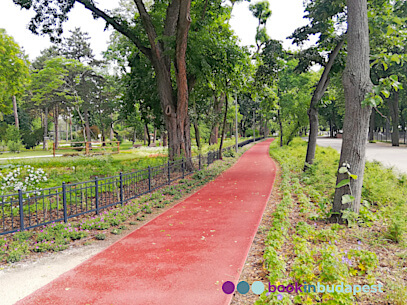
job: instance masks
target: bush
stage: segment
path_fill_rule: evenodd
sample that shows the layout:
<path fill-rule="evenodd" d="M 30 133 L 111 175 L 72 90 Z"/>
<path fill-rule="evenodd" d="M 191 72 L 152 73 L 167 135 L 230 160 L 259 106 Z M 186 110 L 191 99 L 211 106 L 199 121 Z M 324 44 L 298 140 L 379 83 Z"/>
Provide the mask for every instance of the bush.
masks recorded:
<path fill-rule="evenodd" d="M 31 132 L 27 132 L 23 133 L 22 137 L 23 143 L 26 149 L 30 149 L 36 147 L 43 139 L 43 128 L 39 128 Z"/>
<path fill-rule="evenodd" d="M 18 152 L 20 152 L 22 148 L 22 144 L 21 141 L 17 142 L 12 141 L 8 141 L 7 146 L 9 151 L 13 153 Z"/>

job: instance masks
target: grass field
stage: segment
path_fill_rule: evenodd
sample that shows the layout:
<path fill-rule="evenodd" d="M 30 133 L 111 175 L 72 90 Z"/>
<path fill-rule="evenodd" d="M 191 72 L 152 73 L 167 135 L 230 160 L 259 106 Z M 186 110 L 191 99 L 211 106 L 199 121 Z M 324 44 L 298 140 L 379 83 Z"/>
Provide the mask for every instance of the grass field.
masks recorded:
<path fill-rule="evenodd" d="M 62 182 L 71 183 L 86 181 L 98 177 L 107 177 L 116 175 L 121 172 L 126 173 L 146 168 L 149 166 L 157 166 L 167 162 L 168 149 L 163 147 L 141 147 L 133 149 L 132 142 L 126 142 L 120 145 L 120 154 L 107 152 L 105 155 L 93 155 L 85 156 L 83 151 L 79 152 L 72 149 L 66 150 L 58 150 L 56 154 L 68 154 L 71 156 L 55 157 L 31 158 L 8 160 L 1 160 L 1 158 L 20 157 L 31 157 L 49 155 L 53 152 L 36 149 L 14 154 L 4 153 L 0 156 L 0 173 L 5 174 L 17 167 L 29 165 L 36 169 L 40 168 L 44 170 L 48 179 L 35 186 L 42 188 L 60 186 Z M 204 144 L 201 150 L 202 154 L 218 149 L 220 145 L 212 145 Z M 227 139 L 224 143 L 224 147 L 230 146 L 234 144 L 234 139 Z M 192 148 L 193 155 L 198 155 L 199 151 L 195 145 Z M 94 148 L 92 152 L 97 152 L 101 153 L 104 151 Z M 111 150 L 116 150 L 115 146 L 114 148 L 107 148 Z M 246 140 L 240 138 L 240 142 Z"/>

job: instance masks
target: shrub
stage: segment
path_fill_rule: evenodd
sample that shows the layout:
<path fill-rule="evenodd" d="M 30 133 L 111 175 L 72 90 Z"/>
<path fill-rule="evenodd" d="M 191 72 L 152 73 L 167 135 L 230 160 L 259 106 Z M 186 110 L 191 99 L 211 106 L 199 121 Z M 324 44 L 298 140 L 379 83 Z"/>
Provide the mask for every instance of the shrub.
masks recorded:
<path fill-rule="evenodd" d="M 13 153 L 20 152 L 22 148 L 22 144 L 21 141 L 16 142 L 12 141 L 8 141 L 7 144 L 8 150 Z"/>

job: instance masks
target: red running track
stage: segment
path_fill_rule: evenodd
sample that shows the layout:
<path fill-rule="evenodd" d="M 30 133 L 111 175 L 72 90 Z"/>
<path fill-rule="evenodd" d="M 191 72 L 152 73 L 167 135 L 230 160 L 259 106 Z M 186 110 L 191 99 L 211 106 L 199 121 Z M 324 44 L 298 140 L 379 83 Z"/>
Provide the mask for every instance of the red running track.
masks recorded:
<path fill-rule="evenodd" d="M 272 189 L 276 173 L 276 167 L 269 155 L 269 146 L 272 140 L 268 139 L 256 145 L 246 152 L 234 166 L 194 194 L 104 250 L 17 303 L 21 305 L 33 304 L 38 305 L 58 304 L 71 305 L 106 305 L 110 304 L 125 305 L 135 304 L 150 305 L 226 305 L 230 303 L 232 295 L 225 294 L 222 289 L 222 283 L 228 281 L 237 282 L 261 219 Z"/>

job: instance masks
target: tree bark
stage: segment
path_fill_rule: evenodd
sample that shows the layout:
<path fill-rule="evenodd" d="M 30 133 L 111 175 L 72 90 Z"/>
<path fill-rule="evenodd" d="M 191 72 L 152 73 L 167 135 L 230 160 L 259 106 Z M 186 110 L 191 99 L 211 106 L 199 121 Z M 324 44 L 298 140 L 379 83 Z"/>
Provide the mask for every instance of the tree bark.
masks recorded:
<path fill-rule="evenodd" d="M 222 130 L 220 142 L 219 151 L 219 158 L 222 159 L 222 152 L 223 144 L 225 133 L 227 117 L 228 107 L 228 98 L 226 92 L 225 95 L 225 110 L 224 114 Z"/>
<path fill-rule="evenodd" d="M 167 132 L 164 132 L 163 135 L 163 146 L 166 147 L 168 145 L 167 140 Z"/>
<path fill-rule="evenodd" d="M 346 164 L 350 166 L 349 170 L 352 174 L 357 175 L 357 180 L 350 178 L 350 184 L 336 189 L 334 197 L 333 208 L 332 221 L 343 221 L 342 214 L 344 210 L 349 209 L 358 214 L 360 208 L 363 179 L 365 164 L 365 152 L 368 135 L 369 119 L 371 112 L 371 106 L 362 107 L 362 102 L 365 98 L 366 94 L 372 90 L 372 83 L 370 79 L 370 74 L 369 55 L 370 51 L 369 42 L 369 34 L 367 14 L 367 0 L 347 0 L 348 12 L 348 53 L 346 67 L 343 78 L 343 83 L 345 95 L 345 111 L 343 140 L 339 164 L 339 168 Z M 342 204 L 342 199 L 344 195 L 350 195 L 355 198 L 351 203 Z M 349 178 L 348 173 L 338 174 L 336 184 L 345 179 Z"/>
<path fill-rule="evenodd" d="M 18 131 L 19 129 L 19 124 L 18 111 L 16 98 L 13 94 L 12 98 L 13 104 L 13 109 L 15 121 L 15 125 Z"/>
<path fill-rule="evenodd" d="M 145 123 L 145 136 L 147 140 L 147 146 L 150 146 L 151 144 L 151 140 L 149 132 L 148 125 L 149 124 Z"/>
<path fill-rule="evenodd" d="M 194 122 L 194 126 L 196 142 L 198 149 L 199 150 L 201 149 L 200 132 L 199 127 L 197 121 L 197 119 L 195 119 Z"/>
<path fill-rule="evenodd" d="M 59 118 L 58 104 L 55 104 L 54 109 L 54 140 L 56 150 L 58 147 L 58 138 L 59 134 L 58 129 L 58 116 Z"/>
<path fill-rule="evenodd" d="M 91 136 L 90 129 L 89 116 L 88 111 L 85 107 L 84 111 L 85 127 L 86 138 L 85 141 L 90 142 L 91 142 Z"/>
<path fill-rule="evenodd" d="M 281 119 L 281 112 L 279 108 L 277 114 L 278 125 L 279 123 L 280 135 L 280 147 L 283 147 L 283 127 Z"/>
<path fill-rule="evenodd" d="M 399 146 L 399 97 L 399 93 L 398 91 L 393 93 L 391 97 L 388 101 L 388 106 L 389 106 L 392 124 L 392 132 L 391 136 L 392 142 L 392 146 Z"/>
<path fill-rule="evenodd" d="M 215 94 L 214 97 L 214 104 L 213 111 L 215 118 L 215 120 L 211 130 L 211 136 L 210 134 L 209 145 L 213 145 L 218 143 L 219 133 L 219 128 L 220 114 L 221 116 L 224 101 L 224 97 L 223 95 L 218 99 Z"/>
<path fill-rule="evenodd" d="M 315 156 L 316 145 L 318 133 L 319 126 L 318 113 L 318 104 L 325 92 L 329 84 L 330 79 L 329 74 L 336 58 L 338 54 L 344 43 L 343 38 L 336 46 L 330 55 L 328 62 L 325 67 L 317 86 L 313 94 L 311 101 L 310 106 L 307 112 L 309 118 L 309 122 L 310 130 L 308 141 L 306 158 L 305 162 L 304 169 L 305 170 L 313 163 Z"/>
<path fill-rule="evenodd" d="M 44 127 L 43 140 L 43 150 L 47 150 L 47 146 L 48 132 L 48 107 L 45 107 L 44 112 L 43 129 Z"/>
<path fill-rule="evenodd" d="M 370 115 L 369 132 L 369 141 L 374 141 L 375 122 L 375 110 L 376 109 L 372 108 L 371 117 Z"/>

